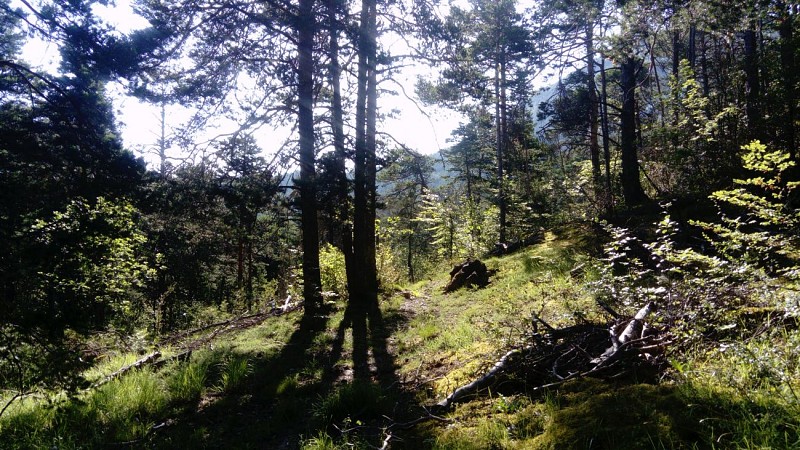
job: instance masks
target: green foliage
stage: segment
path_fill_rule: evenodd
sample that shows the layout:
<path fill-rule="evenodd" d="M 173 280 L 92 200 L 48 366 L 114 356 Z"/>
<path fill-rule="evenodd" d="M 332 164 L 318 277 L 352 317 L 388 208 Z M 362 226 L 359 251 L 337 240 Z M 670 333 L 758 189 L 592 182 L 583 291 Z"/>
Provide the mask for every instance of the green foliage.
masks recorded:
<path fill-rule="evenodd" d="M 234 392 L 241 389 L 247 377 L 251 374 L 253 369 L 250 362 L 246 356 L 238 355 L 232 355 L 224 361 L 220 381 L 219 389 L 223 392 Z"/>
<path fill-rule="evenodd" d="M 497 217 L 499 210 L 494 206 L 481 206 L 469 201 L 447 204 L 437 194 L 427 193 L 423 198 L 423 205 L 416 220 L 423 224 L 433 238 L 432 244 L 436 249 L 436 253 L 439 258 L 448 262 L 463 259 L 468 257 L 475 258 L 484 254 L 494 248 L 499 236 L 498 232 Z"/>
<path fill-rule="evenodd" d="M 130 317 L 143 306 L 137 302 L 137 292 L 155 273 L 144 257 L 143 246 L 148 240 L 138 226 L 136 212 L 133 206 L 126 202 L 111 202 L 101 197 L 92 202 L 81 199 L 72 200 L 63 211 L 55 211 L 50 218 L 37 220 L 31 227 L 29 234 L 35 241 L 35 247 L 46 261 L 35 282 L 39 294 L 34 301 L 41 303 L 40 312 L 50 314 L 49 322 L 60 318 L 68 324 L 81 324 L 88 319 L 94 321 L 94 326 L 103 326 L 107 314 L 119 318 L 121 323 L 130 323 Z"/>
<path fill-rule="evenodd" d="M 120 441 L 126 441 L 143 437 L 154 423 L 150 420 L 154 417 L 163 414 L 169 402 L 169 392 L 165 387 L 162 380 L 150 370 L 138 370 L 124 377 L 117 382 L 106 384 L 90 397 L 87 407 L 87 413 L 95 417 L 96 423 L 107 433 L 109 438 Z"/>
<path fill-rule="evenodd" d="M 204 391 L 209 374 L 209 365 L 207 361 L 201 360 L 192 360 L 187 363 L 177 365 L 167 380 L 167 384 L 170 393 L 173 399 L 180 402 L 190 402 L 199 400 Z"/>
<path fill-rule="evenodd" d="M 323 291 L 331 291 L 343 296 L 347 294 L 347 279 L 344 254 L 337 248 L 330 244 L 324 244 L 320 250 L 320 268 L 322 285 Z"/>
<path fill-rule="evenodd" d="M 792 448 L 800 442 L 800 424 L 797 420 L 798 334 L 795 328 L 798 306 L 796 294 L 798 245 L 796 239 L 798 214 L 789 201 L 795 183 L 785 182 L 785 174 L 794 165 L 785 153 L 768 151 L 764 145 L 756 142 L 743 147 L 743 165 L 755 175 L 735 182 L 736 188 L 714 192 L 711 197 L 720 209 L 719 222 L 690 221 L 703 232 L 707 242 L 692 246 L 686 245 L 684 227 L 667 215 L 656 226 L 656 240 L 646 243 L 627 230 L 608 228 L 612 239 L 606 250 L 608 257 L 596 292 L 608 302 L 626 306 L 632 312 L 649 300 L 657 304 L 659 324 L 668 327 L 676 342 L 673 346 L 672 365 L 677 374 L 679 399 L 691 406 L 688 418 L 697 423 L 702 444 L 727 448 Z"/>
<path fill-rule="evenodd" d="M 363 381 L 356 380 L 351 383 L 340 386 L 331 393 L 320 399 L 313 407 L 313 417 L 322 424 L 336 424 L 344 422 L 353 423 L 378 418 L 383 414 L 387 413 L 390 405 L 386 396 L 379 385 Z"/>
<path fill-rule="evenodd" d="M 757 175 L 751 178 L 734 180 L 737 188 L 717 191 L 710 196 L 719 206 L 721 214 L 719 223 L 693 222 L 709 233 L 709 237 L 721 257 L 738 268 L 738 273 L 750 266 L 766 270 L 772 274 L 781 275 L 795 281 L 800 270 L 800 243 L 797 239 L 797 233 L 800 228 L 800 213 L 788 201 L 799 183 L 786 181 L 785 173 L 795 165 L 786 152 L 770 151 L 757 140 L 743 147 L 742 159 L 744 167 Z"/>

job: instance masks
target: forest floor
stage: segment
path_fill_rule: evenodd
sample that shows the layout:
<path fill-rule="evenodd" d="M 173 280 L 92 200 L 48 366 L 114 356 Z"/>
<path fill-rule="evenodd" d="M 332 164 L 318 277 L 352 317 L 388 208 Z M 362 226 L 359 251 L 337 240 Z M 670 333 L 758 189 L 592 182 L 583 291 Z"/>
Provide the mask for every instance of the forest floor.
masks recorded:
<path fill-rule="evenodd" d="M 659 379 L 576 379 L 549 389 L 534 389 L 527 382 L 493 385 L 479 395 L 443 411 L 434 406 L 460 386 L 483 375 L 505 351 L 523 345 L 531 330 L 533 313 L 554 328 L 580 322 L 604 323 L 609 319 L 596 304 L 589 284 L 598 276 L 592 268 L 602 243 L 592 227 L 577 224 L 544 233 L 538 243 L 509 255 L 484 260 L 496 272 L 489 287 L 442 293 L 448 279 L 445 267 L 438 276 L 399 288 L 381 298 L 380 304 L 349 309 L 343 300 L 331 300 L 320 314 L 305 319 L 301 311 L 255 317 L 210 328 L 161 348 L 164 360 L 197 342 L 192 353 L 161 366 L 134 370 L 95 389 L 73 397 L 32 397 L 17 401 L 0 420 L 0 448 L 181 448 L 326 449 L 342 448 L 477 449 L 789 448 L 800 443 L 800 420 L 796 401 L 769 400 L 775 391 L 744 393 L 716 382 L 732 362 L 716 355 L 695 354 L 690 360 L 676 358 Z M 141 357 L 134 353 L 110 352 L 86 377 L 95 380 Z"/>

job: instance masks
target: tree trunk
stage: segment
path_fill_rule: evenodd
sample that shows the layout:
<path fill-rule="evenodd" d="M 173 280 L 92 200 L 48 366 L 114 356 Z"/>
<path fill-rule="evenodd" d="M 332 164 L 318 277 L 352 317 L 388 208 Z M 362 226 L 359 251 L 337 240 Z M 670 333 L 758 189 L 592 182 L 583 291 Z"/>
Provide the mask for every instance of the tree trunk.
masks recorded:
<path fill-rule="evenodd" d="M 784 89 L 784 99 L 786 106 L 786 113 L 783 119 L 783 144 L 794 160 L 797 161 L 797 154 L 795 146 L 795 125 L 796 109 L 795 86 L 795 58 L 794 31 L 793 31 L 795 11 L 789 10 L 785 2 L 780 1 L 777 8 L 781 11 L 779 27 L 782 82 Z M 796 9 L 798 5 L 793 5 L 792 8 Z"/>
<path fill-rule="evenodd" d="M 366 186 L 367 199 L 366 232 L 365 238 L 366 246 L 366 259 L 365 263 L 366 273 L 367 301 L 377 301 L 378 281 L 376 254 L 377 239 L 376 230 L 377 191 L 376 186 L 377 164 L 376 156 L 377 152 L 376 138 L 377 134 L 376 124 L 377 120 L 377 22 L 376 0 L 369 0 L 368 30 L 367 32 L 369 56 L 368 61 L 368 75 L 366 123 Z"/>
<path fill-rule="evenodd" d="M 687 53 L 686 57 L 691 67 L 694 68 L 696 59 L 696 44 L 697 28 L 695 24 L 691 24 L 689 30 L 689 36 L 688 40 Z"/>
<path fill-rule="evenodd" d="M 763 139 L 762 118 L 760 104 L 760 89 L 757 35 L 755 27 L 755 21 L 752 19 L 750 28 L 744 31 L 744 66 L 745 76 L 746 102 L 745 109 L 748 122 L 749 134 L 750 139 Z"/>
<path fill-rule="evenodd" d="M 495 100 L 496 155 L 497 165 L 498 200 L 499 214 L 499 242 L 505 242 L 506 238 L 506 215 L 505 200 L 504 183 L 503 132 L 501 112 L 500 74 L 501 69 L 499 60 L 495 66 L 494 80 Z"/>
<path fill-rule="evenodd" d="M 356 133 L 354 175 L 354 218 L 353 239 L 354 283 L 352 287 L 350 300 L 368 305 L 373 295 L 371 291 L 377 287 L 375 264 L 375 211 L 375 123 L 376 93 L 374 68 L 375 62 L 375 0 L 362 0 L 361 19 L 358 43 L 358 80 L 356 110 Z"/>
<path fill-rule="evenodd" d="M 622 105 L 620 130 L 621 164 L 621 181 L 625 200 L 628 205 L 635 205 L 643 203 L 646 199 L 640 180 L 637 145 L 636 124 L 636 104 L 635 100 L 636 80 L 639 64 L 635 57 L 628 55 L 621 66 Z"/>
<path fill-rule="evenodd" d="M 683 56 L 683 45 L 680 36 L 680 32 L 676 29 L 672 34 L 672 74 L 677 77 L 679 73 L 679 69 L 680 61 Z"/>
<path fill-rule="evenodd" d="M 341 5 L 340 0 L 327 0 L 328 24 L 330 36 L 329 49 L 330 64 L 329 71 L 329 80 L 332 92 L 332 102 L 331 106 L 333 143 L 335 155 L 335 165 L 337 184 L 337 198 L 338 202 L 336 222 L 333 227 L 340 236 L 341 250 L 344 256 L 346 276 L 349 293 L 354 282 L 355 274 L 353 256 L 353 231 L 349 221 L 350 211 L 349 186 L 346 170 L 346 155 L 341 87 L 341 66 L 339 62 L 339 30 L 338 13 Z"/>
<path fill-rule="evenodd" d="M 703 93 L 704 97 L 708 98 L 710 94 L 710 90 L 708 70 L 708 61 L 706 53 L 707 51 L 706 34 L 703 30 L 699 31 L 700 47 L 700 68 L 701 78 L 703 89 Z M 706 113 L 710 113 L 709 109 Z"/>
<path fill-rule="evenodd" d="M 303 274 L 305 309 L 306 314 L 310 314 L 321 305 L 321 286 L 319 260 L 319 246 L 316 191 L 316 183 L 314 143 L 313 104 L 313 50 L 315 25 L 313 9 L 314 0 L 300 0 L 298 22 L 298 121 L 300 177 L 298 185 L 300 194 L 303 252 Z"/>
<path fill-rule="evenodd" d="M 613 213 L 613 197 L 611 167 L 610 140 L 610 136 L 608 110 L 607 81 L 605 64 L 606 64 L 604 56 L 601 60 L 600 72 L 601 80 L 601 104 L 602 118 L 601 118 L 603 137 L 602 137 L 605 168 L 605 193 L 604 197 L 606 212 L 609 215 Z"/>
<path fill-rule="evenodd" d="M 588 119 L 589 123 L 589 146 L 593 180 L 593 188 L 597 198 L 602 198 L 602 186 L 600 160 L 600 149 L 598 135 L 599 122 L 598 117 L 598 98 L 595 77 L 594 29 L 594 24 L 590 20 L 586 25 L 586 53 L 587 73 L 586 86 L 589 97 Z"/>

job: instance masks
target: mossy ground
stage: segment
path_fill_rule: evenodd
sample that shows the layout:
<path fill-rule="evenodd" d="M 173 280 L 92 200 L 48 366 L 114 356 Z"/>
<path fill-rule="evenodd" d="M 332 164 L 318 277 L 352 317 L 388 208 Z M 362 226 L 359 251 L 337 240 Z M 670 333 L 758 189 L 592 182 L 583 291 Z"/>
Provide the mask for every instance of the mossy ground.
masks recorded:
<path fill-rule="evenodd" d="M 512 390 L 497 388 L 448 412 L 442 419 L 410 423 L 427 413 L 422 407 L 437 402 L 459 385 L 480 375 L 505 349 L 519 343 L 530 325 L 533 311 L 554 327 L 580 320 L 603 321 L 586 283 L 595 279 L 598 239 L 590 227 L 575 225 L 544 233 L 540 243 L 507 256 L 485 260 L 490 269 L 498 269 L 489 288 L 442 294 L 447 272 L 382 298 L 378 310 L 352 311 L 340 299 L 315 317 L 303 319 L 300 312 L 268 319 L 258 326 L 219 337 L 188 360 L 156 370 L 137 370 L 96 390 L 70 398 L 52 393 L 15 402 L 0 420 L 0 446 L 11 448 L 102 448 L 119 445 L 135 448 L 379 448 L 389 438 L 392 448 L 475 449 L 585 449 L 800 448 L 800 408 L 794 394 L 797 383 L 778 380 L 797 375 L 797 332 L 788 329 L 779 341 L 751 339 L 736 352 L 698 353 L 673 361 L 676 370 L 656 385 L 629 378 L 612 382 L 589 379 L 571 381 L 551 389 L 530 391 L 523 385 Z M 94 379 L 136 359 L 136 354 L 107 357 L 86 376 Z M 778 375 L 763 374 L 763 367 L 778 367 L 778 362 L 747 360 L 747 354 L 773 355 L 783 367 Z"/>

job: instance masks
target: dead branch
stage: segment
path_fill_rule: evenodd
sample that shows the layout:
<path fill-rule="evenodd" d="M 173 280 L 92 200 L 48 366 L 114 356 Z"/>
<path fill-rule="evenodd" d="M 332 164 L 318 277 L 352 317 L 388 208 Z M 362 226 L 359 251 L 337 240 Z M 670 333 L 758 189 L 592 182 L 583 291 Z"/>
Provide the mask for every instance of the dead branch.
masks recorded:
<path fill-rule="evenodd" d="M 162 356 L 161 351 L 155 351 L 143 357 L 131 364 L 124 366 L 118 370 L 108 375 L 91 385 L 90 389 L 95 389 L 123 375 L 129 371 L 135 369 L 140 368 L 157 360 Z"/>
<path fill-rule="evenodd" d="M 615 378 L 642 364 L 649 364 L 656 367 L 663 362 L 663 358 L 658 358 L 674 341 L 661 331 L 648 325 L 645 320 L 656 308 L 652 302 L 642 307 L 634 316 L 624 320 L 617 320 L 604 326 L 584 323 L 556 329 L 539 317 L 537 313 L 531 313 L 535 331 L 531 339 L 532 345 L 512 350 L 503 355 L 486 374 L 471 382 L 458 388 L 446 398 L 437 404 L 437 408 L 445 409 L 478 393 L 504 376 L 510 379 L 535 380 L 535 386 L 526 389 L 535 391 L 553 387 L 573 379 L 585 377 L 598 377 Z M 539 333 L 537 329 L 536 324 L 540 324 L 546 329 Z"/>
<path fill-rule="evenodd" d="M 502 356 L 486 374 L 470 383 L 462 386 L 457 389 L 445 399 L 437 404 L 437 408 L 448 409 L 453 403 L 457 402 L 467 396 L 475 393 L 487 386 L 501 373 L 507 369 L 512 359 L 517 356 L 529 351 L 532 347 L 525 347 L 520 349 L 513 349 Z"/>

